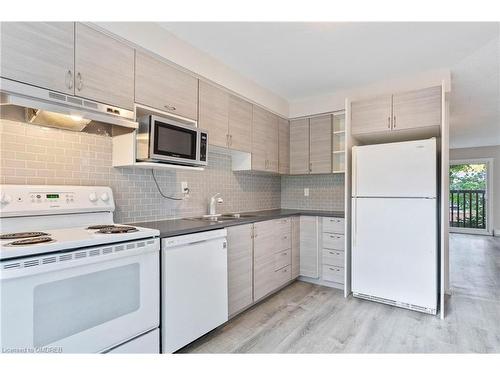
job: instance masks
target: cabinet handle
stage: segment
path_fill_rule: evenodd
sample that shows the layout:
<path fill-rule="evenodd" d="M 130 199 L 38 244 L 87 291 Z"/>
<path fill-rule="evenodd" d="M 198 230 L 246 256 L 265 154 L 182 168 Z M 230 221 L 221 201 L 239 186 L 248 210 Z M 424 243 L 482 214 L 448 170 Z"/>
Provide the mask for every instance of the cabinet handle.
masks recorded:
<path fill-rule="evenodd" d="M 288 253 L 284 252 L 283 251 L 282 256 L 287 256 L 287 254 Z"/>
<path fill-rule="evenodd" d="M 388 127 L 390 130 L 391 126 L 391 118 L 389 115 L 388 120 Z"/>
<path fill-rule="evenodd" d="M 226 134 L 226 145 L 228 148 L 230 144 L 229 143 L 229 134 Z"/>
<path fill-rule="evenodd" d="M 73 87 L 73 74 L 71 70 L 68 70 L 66 75 L 67 87 L 70 89 L 74 88 Z"/>
<path fill-rule="evenodd" d="M 309 172 L 312 172 L 312 162 L 310 162 L 309 165 Z"/>
<path fill-rule="evenodd" d="M 167 110 L 174 111 L 176 110 L 176 107 L 175 106 L 165 105 L 164 106 Z"/>
<path fill-rule="evenodd" d="M 396 127 L 396 117 L 394 114 L 393 119 L 393 129 L 397 128 Z"/>
<path fill-rule="evenodd" d="M 229 134 L 229 146 L 232 146 L 232 134 Z"/>
<path fill-rule="evenodd" d="M 80 91 L 81 91 L 83 87 L 83 83 L 82 76 L 80 72 L 78 72 L 76 77 L 77 79 L 77 90 Z"/>

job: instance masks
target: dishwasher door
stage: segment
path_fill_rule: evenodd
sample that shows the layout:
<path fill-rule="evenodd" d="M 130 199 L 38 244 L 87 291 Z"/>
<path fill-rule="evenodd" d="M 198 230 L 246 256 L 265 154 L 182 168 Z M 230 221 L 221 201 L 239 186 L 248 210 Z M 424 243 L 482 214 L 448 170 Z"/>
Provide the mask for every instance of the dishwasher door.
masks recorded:
<path fill-rule="evenodd" d="M 214 329 L 228 320 L 227 250 L 226 230 L 223 229 L 164 239 L 162 243 L 162 316 L 161 320 L 162 338 L 162 353 L 172 353 Z"/>

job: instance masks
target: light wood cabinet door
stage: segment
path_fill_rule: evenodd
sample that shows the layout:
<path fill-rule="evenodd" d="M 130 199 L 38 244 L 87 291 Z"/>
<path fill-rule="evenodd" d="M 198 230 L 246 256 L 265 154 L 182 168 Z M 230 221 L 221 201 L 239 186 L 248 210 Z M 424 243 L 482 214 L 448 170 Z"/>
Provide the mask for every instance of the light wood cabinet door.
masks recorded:
<path fill-rule="evenodd" d="M 409 129 L 423 127 L 441 126 L 441 87 L 437 86 L 429 88 L 408 92 L 396 94 L 393 95 L 393 111 L 392 130 L 398 130 Z"/>
<path fill-rule="evenodd" d="M 300 273 L 300 216 L 296 216 L 291 219 L 292 222 L 291 227 L 291 239 L 292 237 L 291 246 L 292 255 L 291 260 L 291 276 L 293 280 L 298 277 Z"/>
<path fill-rule="evenodd" d="M 228 306 L 229 316 L 231 316 L 253 303 L 253 247 L 252 232 L 253 224 L 227 227 L 228 258 Z"/>
<path fill-rule="evenodd" d="M 136 51 L 135 82 L 135 102 L 194 120 L 198 120 L 198 79 L 188 74 L 173 67 L 166 63 L 143 52 Z"/>
<path fill-rule="evenodd" d="M 250 153 L 252 150 L 252 104 L 244 100 L 233 95 L 229 95 L 229 147 L 232 149 Z"/>
<path fill-rule="evenodd" d="M 309 174 L 309 121 L 308 119 L 290 120 L 290 174 Z"/>
<path fill-rule="evenodd" d="M 391 131 L 392 102 L 392 98 L 391 94 L 386 96 L 380 96 L 372 99 L 356 101 L 353 101 L 351 105 L 351 129 L 352 135 L 356 135 L 370 133 Z"/>
<path fill-rule="evenodd" d="M 229 94 L 225 91 L 206 82 L 200 80 L 199 85 L 199 127 L 209 131 L 208 140 L 210 145 L 225 147 L 229 147 L 228 128 L 229 98 Z"/>
<path fill-rule="evenodd" d="M 311 174 L 332 173 L 332 115 L 327 115 L 325 116 L 310 118 L 310 170 Z"/>
<path fill-rule="evenodd" d="M 279 174 L 290 174 L 290 130 L 289 121 L 280 117 L 278 120 L 279 136 Z"/>
<path fill-rule="evenodd" d="M 70 22 L 2 22 L 0 26 L 1 34 L 0 45 L 0 73 L 2 77 L 52 90 L 72 95 L 74 91 L 74 23 Z"/>
<path fill-rule="evenodd" d="M 319 257 L 318 234 L 318 222 L 317 217 L 311 216 L 300 216 L 300 275 L 313 278 L 319 278 Z"/>
<path fill-rule="evenodd" d="M 275 288 L 275 254 L 276 226 L 274 220 L 259 222 L 254 224 L 254 300 L 256 301 L 273 291 Z"/>
<path fill-rule="evenodd" d="M 132 110 L 134 106 L 134 49 L 106 35 L 83 24 L 77 23 L 75 35 L 75 94 L 81 97 Z"/>
<path fill-rule="evenodd" d="M 278 148 L 278 117 L 268 111 L 254 105 L 253 110 L 252 135 L 252 170 L 272 172 L 278 172 L 278 161 L 279 157 Z"/>
<path fill-rule="evenodd" d="M 269 112 L 267 114 L 268 119 L 267 132 L 266 153 L 268 161 L 268 166 L 267 170 L 271 172 L 278 173 L 279 171 L 279 137 L 278 118 L 279 117 Z"/>

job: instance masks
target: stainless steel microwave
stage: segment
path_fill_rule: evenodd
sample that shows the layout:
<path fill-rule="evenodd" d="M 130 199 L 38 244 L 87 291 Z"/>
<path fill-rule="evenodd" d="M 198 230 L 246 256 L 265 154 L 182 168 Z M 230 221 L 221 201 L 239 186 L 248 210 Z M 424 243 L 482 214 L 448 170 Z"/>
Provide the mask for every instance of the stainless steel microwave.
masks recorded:
<path fill-rule="evenodd" d="M 139 119 L 139 126 L 137 132 L 136 143 L 137 161 L 159 162 L 183 165 L 196 166 L 207 166 L 208 132 L 175 119 L 158 117 L 154 115 L 149 115 Z"/>

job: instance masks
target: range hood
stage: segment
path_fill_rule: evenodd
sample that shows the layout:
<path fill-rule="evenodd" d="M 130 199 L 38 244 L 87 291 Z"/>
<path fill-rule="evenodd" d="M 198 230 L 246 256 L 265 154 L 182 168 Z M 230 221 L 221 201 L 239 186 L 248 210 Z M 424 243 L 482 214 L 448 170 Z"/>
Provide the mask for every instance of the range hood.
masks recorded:
<path fill-rule="evenodd" d="M 24 109 L 25 121 L 40 125 L 67 129 L 77 131 L 83 130 L 89 123 L 94 122 L 120 126 L 134 129 L 138 127 L 138 123 L 134 121 L 135 115 L 133 111 L 107 105 L 97 102 L 74 96 L 68 95 L 6 79 L 0 77 L 0 102 L 1 108 L 8 106 L 13 106 Z"/>

